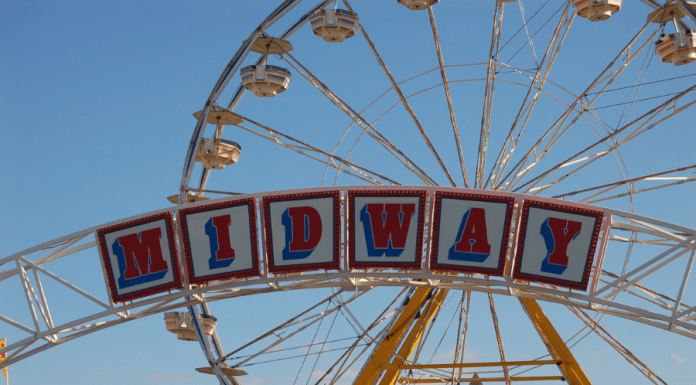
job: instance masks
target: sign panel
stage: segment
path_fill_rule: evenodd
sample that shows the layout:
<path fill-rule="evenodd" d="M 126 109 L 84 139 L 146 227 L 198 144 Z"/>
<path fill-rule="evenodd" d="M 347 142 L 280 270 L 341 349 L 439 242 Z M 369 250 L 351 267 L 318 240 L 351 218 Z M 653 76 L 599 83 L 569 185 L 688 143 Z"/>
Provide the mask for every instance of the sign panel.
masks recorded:
<path fill-rule="evenodd" d="M 349 202 L 349 266 L 353 269 L 362 269 L 373 268 L 421 269 L 425 198 L 426 190 L 358 190 L 348 192 Z"/>
<path fill-rule="evenodd" d="M 437 271 L 472 273 L 477 273 L 493 276 L 502 276 L 509 244 L 511 220 L 515 201 L 514 197 L 438 191 L 435 198 L 433 222 L 433 231 L 430 261 L 430 269 Z"/>
<path fill-rule="evenodd" d="M 271 196 L 263 197 L 265 236 L 265 243 L 267 254 L 269 272 L 276 273 L 299 272 L 303 271 L 339 269 L 340 223 L 340 191 L 333 191 Z"/>
<path fill-rule="evenodd" d="M 604 212 L 529 200 L 525 200 L 523 208 L 518 240 L 513 277 L 517 279 L 551 284 L 578 290 L 587 290 L 588 283 Z"/>
<path fill-rule="evenodd" d="M 102 263 L 109 286 L 111 297 L 114 302 L 123 302 L 183 287 L 176 251 L 171 211 L 115 225 L 97 230 L 97 236 Z"/>
<path fill-rule="evenodd" d="M 201 206 L 179 210 L 179 216 L 185 264 L 189 282 L 195 284 L 207 283 L 212 281 L 246 277 L 259 275 L 258 245 L 256 221 L 255 198 L 248 198 Z"/>

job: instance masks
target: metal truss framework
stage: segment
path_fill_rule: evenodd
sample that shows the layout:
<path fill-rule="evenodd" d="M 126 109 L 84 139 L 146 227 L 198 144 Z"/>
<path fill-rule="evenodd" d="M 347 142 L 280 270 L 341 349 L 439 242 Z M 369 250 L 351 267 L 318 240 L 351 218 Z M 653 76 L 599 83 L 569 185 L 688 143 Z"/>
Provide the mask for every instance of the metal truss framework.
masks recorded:
<path fill-rule="evenodd" d="M 10 318 L 4 309 L 0 317 L 1 322 L 27 334 L 27 338 L 12 342 L 0 352 L 9 353 L 0 366 L 7 366 L 45 350 L 88 334 L 126 322 L 184 307 L 192 307 L 230 298 L 280 291 L 332 288 L 348 291 L 360 291 L 383 286 L 411 288 L 426 287 L 488 293 L 562 304 L 575 309 L 584 309 L 627 319 L 696 339 L 696 305 L 682 302 L 696 255 L 696 230 L 630 213 L 607 209 L 597 253 L 601 263 L 624 264 L 628 267 L 622 275 L 594 268 L 595 279 L 587 293 L 545 285 L 513 280 L 509 273 L 504 277 L 473 275 L 443 274 L 429 270 L 429 225 L 424 242 L 424 268 L 419 271 L 378 271 L 348 270 L 270 275 L 262 257 L 262 277 L 217 282 L 202 286 L 188 285 L 182 290 L 119 304 L 109 302 L 106 289 L 86 291 L 78 287 L 81 282 L 71 282 L 51 271 L 56 262 L 68 263 L 79 253 L 89 253 L 89 258 L 99 258 L 95 242 L 91 240 L 91 235 L 106 224 L 81 231 L 0 259 L 0 281 L 3 289 L 18 285 L 23 293 L 32 324 L 27 325 Z M 66 297 L 63 290 L 51 292 L 45 284 L 48 279 L 70 289 L 71 294 L 98 305 L 100 310 L 88 315 L 69 314 L 60 306 L 49 306 L 48 298 L 57 303 L 64 303 Z M 640 284 L 648 277 L 659 278 L 667 268 L 673 282 L 678 282 L 678 288 L 671 293 L 660 293 Z M 627 257 L 606 250 L 610 242 L 632 242 L 634 258 L 629 265 Z M 127 219 L 131 220 L 169 210 L 164 209 Z M 258 193 L 241 196 L 261 198 L 268 193 Z M 341 244 L 341 256 L 345 261 L 346 245 Z M 324 189 L 284 191 L 285 193 L 315 191 Z M 511 251 L 507 254 L 508 266 L 514 257 Z M 426 224 L 429 222 L 432 207 L 428 207 Z M 529 196 L 517 194 L 518 203 Z M 54 319 L 68 320 L 57 325 Z M 432 195 L 436 189 L 424 187 Z M 675 268 L 681 272 L 675 281 Z M 196 206 L 195 202 L 181 207 Z M 644 248 L 637 254 L 636 247 Z M 676 265 L 678 260 L 687 262 Z"/>

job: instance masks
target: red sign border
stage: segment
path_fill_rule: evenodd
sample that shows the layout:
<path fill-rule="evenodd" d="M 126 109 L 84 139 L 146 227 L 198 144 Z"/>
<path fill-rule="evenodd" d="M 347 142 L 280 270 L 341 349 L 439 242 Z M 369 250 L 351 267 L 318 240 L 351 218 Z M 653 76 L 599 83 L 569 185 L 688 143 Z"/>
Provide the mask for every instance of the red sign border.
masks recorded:
<path fill-rule="evenodd" d="M 341 228 L 340 201 L 341 190 L 333 190 L 329 191 L 315 192 L 292 194 L 263 196 L 263 227 L 265 231 L 265 246 L 267 257 L 267 265 L 269 273 L 278 274 L 322 270 L 340 270 L 340 250 Z M 274 202 L 300 200 L 320 198 L 328 198 L 333 198 L 333 259 L 331 262 L 304 264 L 288 266 L 276 266 L 274 260 L 270 213 L 270 203 Z"/>
<path fill-rule="evenodd" d="M 522 208 L 520 226 L 518 232 L 517 244 L 516 251 L 513 274 L 513 279 L 518 279 L 532 282 L 545 283 L 586 292 L 594 260 L 596 248 L 603 220 L 604 214 L 602 211 L 591 210 L 577 207 L 559 205 L 546 202 L 531 200 L 525 200 Z M 596 219 L 582 281 L 576 282 L 560 279 L 541 276 L 520 272 L 526 234 L 529 211 L 530 207 L 538 208 L 575 214 L 585 216 L 592 216 Z"/>
<path fill-rule="evenodd" d="M 348 190 L 348 225 L 349 229 L 348 234 L 349 247 L 348 258 L 348 265 L 350 269 L 387 269 L 410 270 L 420 270 L 421 268 L 423 255 L 422 251 L 425 216 L 425 203 L 427 194 L 427 190 Z M 416 260 L 413 262 L 355 262 L 355 226 L 354 203 L 355 197 L 390 197 L 419 197 L 419 214 L 416 245 Z"/>
<path fill-rule="evenodd" d="M 258 229 L 256 223 L 256 207 L 255 209 L 256 198 L 248 198 L 198 206 L 179 210 L 178 218 L 180 222 L 181 235 L 183 248 L 184 260 L 188 282 L 192 284 L 206 284 L 210 282 L 231 279 L 237 279 L 257 276 L 261 276 L 260 272 L 258 246 Z M 194 276 L 194 272 L 188 231 L 186 217 L 189 214 L 222 209 L 232 207 L 242 206 L 247 205 L 249 212 L 249 217 L 250 239 L 252 247 L 252 268 L 231 272 L 214 274 L 205 276 L 198 277 Z"/>
<path fill-rule="evenodd" d="M 106 274 L 112 301 L 115 303 L 122 303 L 176 289 L 183 289 L 183 285 L 182 275 L 179 266 L 179 262 L 173 227 L 173 215 L 170 211 L 134 220 L 103 228 L 97 230 L 97 236 L 102 263 Z M 170 259 L 174 281 L 149 288 L 136 291 L 121 295 L 117 294 L 114 275 L 105 239 L 105 234 L 147 223 L 155 222 L 164 219 L 168 239 Z"/>
<path fill-rule="evenodd" d="M 514 196 L 508 196 L 466 193 L 461 193 L 446 191 L 436 191 L 434 202 L 434 210 L 431 222 L 433 227 L 431 239 L 430 262 L 430 269 L 435 271 L 469 273 L 477 273 L 489 276 L 504 276 L 504 272 L 509 246 L 513 213 L 516 200 Z M 439 234 L 441 214 L 441 202 L 442 198 L 452 198 L 462 200 L 471 200 L 488 202 L 503 203 L 507 203 L 506 216 L 502 242 L 498 266 L 494 269 L 488 268 L 441 264 L 437 262 Z"/>

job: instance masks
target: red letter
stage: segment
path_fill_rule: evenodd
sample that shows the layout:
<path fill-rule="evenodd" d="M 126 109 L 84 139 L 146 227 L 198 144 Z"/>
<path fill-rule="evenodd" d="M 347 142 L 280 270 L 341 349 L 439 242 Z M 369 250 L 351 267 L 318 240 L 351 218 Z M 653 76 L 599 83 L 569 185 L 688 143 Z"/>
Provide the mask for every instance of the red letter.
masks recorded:
<path fill-rule="evenodd" d="M 553 250 L 548 257 L 548 262 L 556 265 L 567 266 L 569 258 L 567 254 L 568 245 L 576 236 L 580 232 L 582 225 L 580 222 L 571 221 L 557 218 L 549 217 L 548 220 L 548 226 L 551 230 L 555 245 Z"/>
<path fill-rule="evenodd" d="M 374 237 L 374 248 L 384 249 L 388 248 L 390 237 L 392 242 L 392 247 L 396 249 L 403 249 L 407 240 L 408 232 L 412 215 L 415 213 L 416 204 L 397 204 L 399 203 L 387 204 L 371 203 L 367 205 L 367 211 L 370 215 L 370 219 L 372 230 Z M 404 213 L 400 221 L 399 212 Z M 386 213 L 386 218 L 383 217 L 383 212 Z"/>
<path fill-rule="evenodd" d="M 471 208 L 467 213 L 466 223 L 461 236 L 455 245 L 455 252 L 468 252 L 486 254 L 490 254 L 491 250 L 491 246 L 488 242 L 487 233 L 487 227 L 485 215 L 485 210 L 482 208 Z"/>
<path fill-rule="evenodd" d="M 125 279 L 130 279 L 156 272 L 167 270 L 168 266 L 163 257 L 160 243 L 161 229 L 160 227 L 119 237 L 119 244 L 124 248 L 124 257 L 127 268 L 124 273 Z M 138 262 L 136 267 L 134 262 Z"/>
<path fill-rule="evenodd" d="M 312 207 L 307 206 L 301 207 L 292 207 L 288 209 L 288 214 L 292 220 L 292 240 L 289 244 L 289 251 L 306 251 L 314 249 L 317 246 L 321 239 L 323 227 L 320 215 L 318 211 Z"/>
<path fill-rule="evenodd" d="M 231 221 L 231 217 L 228 213 L 228 215 L 217 216 L 212 218 L 212 224 L 217 228 L 217 235 L 218 249 L 215 256 L 216 260 L 235 259 L 235 250 L 232 248 L 230 239 L 229 228 Z"/>

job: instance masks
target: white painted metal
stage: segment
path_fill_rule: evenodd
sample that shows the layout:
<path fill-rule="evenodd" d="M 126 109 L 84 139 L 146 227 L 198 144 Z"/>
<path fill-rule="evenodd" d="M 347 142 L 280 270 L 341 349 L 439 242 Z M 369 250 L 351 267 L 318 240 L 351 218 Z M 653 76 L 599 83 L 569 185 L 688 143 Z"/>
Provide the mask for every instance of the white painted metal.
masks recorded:
<path fill-rule="evenodd" d="M 108 304 L 98 298 L 108 298 L 105 287 L 101 290 L 85 291 L 48 270 L 56 260 L 66 263 L 77 251 L 90 253 L 97 257 L 97 251 L 93 242 L 85 242 L 87 236 L 103 225 L 66 236 L 2 259 L 0 267 L 12 262 L 17 268 L 5 271 L 0 280 L 3 285 L 20 285 L 25 294 L 27 306 L 32 315 L 33 326 L 23 325 L 0 313 L 0 322 L 29 334 L 26 338 L 8 345 L 2 352 L 8 352 L 8 359 L 1 364 L 8 365 L 52 347 L 99 330 L 148 316 L 221 300 L 260 293 L 279 291 L 330 288 L 353 290 L 368 287 L 392 286 L 401 287 L 435 287 L 531 298 L 581 308 L 628 319 L 696 339 L 696 305 L 681 303 L 683 296 L 689 289 L 687 279 L 692 269 L 696 246 L 696 230 L 627 212 L 605 209 L 609 220 L 601 242 L 616 240 L 621 232 L 631 231 L 669 246 L 639 266 L 614 279 L 600 272 L 600 276 L 608 278 L 595 283 L 596 289 L 589 292 L 581 292 L 532 283 L 515 282 L 509 276 L 498 277 L 447 275 L 447 282 L 443 282 L 443 276 L 429 271 L 360 271 L 308 272 L 294 275 L 282 274 L 265 274 L 259 277 L 218 282 L 202 287 L 188 287 L 182 290 L 119 304 Z M 78 296 L 97 304 L 103 309 L 87 316 L 73 317 L 63 313 L 61 307 L 48 308 L 44 286 L 30 282 L 26 272 L 33 269 L 35 276 L 45 275 L 71 289 Z M 685 258 L 687 262 L 681 275 L 680 288 L 674 293 L 661 293 L 675 296 L 676 300 L 654 297 L 648 289 L 638 285 L 640 281 L 649 276 L 658 276 L 671 262 Z M 48 259 L 42 258 L 40 250 L 78 237 L 84 244 L 74 243 L 71 248 L 54 254 Z M 327 190 L 336 188 L 315 188 L 311 189 L 277 191 L 271 194 L 287 194 Z M 243 195 L 238 198 L 254 197 L 261 198 L 271 192 Z M 164 209 L 129 218 L 130 220 L 169 210 Z M 59 319 L 70 320 L 55 326 L 52 320 L 57 314 Z M 432 195 L 438 188 L 418 186 Z M 604 255 L 605 261 L 621 258 L 614 255 Z M 190 203 L 179 208 L 194 207 L 206 203 Z M 530 196 L 519 194 L 513 194 L 520 201 Z M 395 187 L 391 189 L 413 189 L 414 187 Z M 360 331 L 364 328 L 356 321 L 355 325 Z M 58 294 L 50 293 L 50 298 L 59 298 Z M 40 340 L 45 340 L 44 345 L 35 345 Z M 262 270 L 267 271 L 263 257 Z M 430 255 L 426 253 L 426 267 Z M 432 213 L 427 209 L 428 220 Z M 343 256 L 345 245 L 341 245 Z"/>

